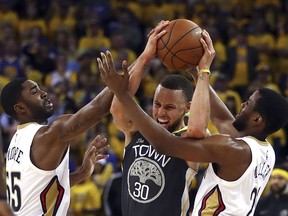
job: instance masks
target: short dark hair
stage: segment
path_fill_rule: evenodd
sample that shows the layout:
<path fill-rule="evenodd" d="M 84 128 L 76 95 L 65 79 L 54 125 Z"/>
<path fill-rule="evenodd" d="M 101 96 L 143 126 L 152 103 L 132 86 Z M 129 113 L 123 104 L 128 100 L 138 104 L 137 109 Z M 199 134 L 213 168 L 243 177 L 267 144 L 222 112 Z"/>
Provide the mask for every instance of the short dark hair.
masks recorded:
<path fill-rule="evenodd" d="M 170 74 L 172 75 L 167 75 L 160 81 L 160 85 L 164 87 L 165 88 L 173 90 L 182 90 L 186 100 L 188 102 L 192 100 L 193 91 L 193 87 L 190 81 L 186 78 L 180 75 L 174 74 Z"/>
<path fill-rule="evenodd" d="M 268 134 L 278 131 L 278 130 L 286 125 L 288 121 L 288 102 L 286 98 L 280 94 L 270 89 L 266 88 L 261 88 L 257 90 L 259 91 L 260 97 L 256 102 L 254 110 L 260 113 L 266 121 L 266 124 L 265 129 Z"/>
<path fill-rule="evenodd" d="M 16 114 L 14 108 L 14 106 L 18 101 L 23 89 L 23 85 L 22 84 L 28 79 L 24 78 L 18 78 L 14 80 L 5 85 L 1 93 L 1 104 L 6 114 L 12 117 L 13 118 L 15 118 Z"/>

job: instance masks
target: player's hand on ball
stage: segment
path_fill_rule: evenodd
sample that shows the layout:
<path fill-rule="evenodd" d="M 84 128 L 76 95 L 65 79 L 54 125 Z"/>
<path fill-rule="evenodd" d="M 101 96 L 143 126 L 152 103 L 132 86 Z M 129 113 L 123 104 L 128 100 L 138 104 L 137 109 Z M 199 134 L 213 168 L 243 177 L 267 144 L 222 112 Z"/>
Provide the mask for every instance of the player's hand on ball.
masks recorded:
<path fill-rule="evenodd" d="M 198 67 L 200 69 L 210 69 L 210 67 L 212 63 L 216 53 L 214 48 L 213 45 L 211 38 L 209 34 L 206 30 L 203 30 L 202 33 L 202 37 L 204 37 L 200 39 L 200 43 L 201 42 L 204 49 L 204 53 L 199 62 Z"/>
<path fill-rule="evenodd" d="M 155 28 L 151 30 L 147 37 L 148 37 L 148 41 L 144 50 L 143 53 L 148 60 L 151 60 L 155 55 L 156 54 L 157 42 L 167 31 L 162 29 L 165 28 L 169 23 L 169 21 L 164 21 L 162 20 Z"/>

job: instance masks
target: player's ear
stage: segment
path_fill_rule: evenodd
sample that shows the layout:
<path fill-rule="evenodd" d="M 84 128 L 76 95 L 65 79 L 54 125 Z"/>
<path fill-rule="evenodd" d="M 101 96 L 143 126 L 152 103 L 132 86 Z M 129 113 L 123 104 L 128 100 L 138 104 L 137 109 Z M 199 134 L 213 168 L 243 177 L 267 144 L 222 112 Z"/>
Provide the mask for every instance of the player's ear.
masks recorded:
<path fill-rule="evenodd" d="M 18 113 L 24 113 L 25 111 L 25 106 L 24 108 L 23 104 L 19 103 L 16 103 L 13 108 L 14 108 L 15 112 Z"/>
<path fill-rule="evenodd" d="M 263 122 L 263 118 L 260 114 L 256 114 L 253 119 L 256 124 L 261 124 Z"/>
<path fill-rule="evenodd" d="M 185 109 L 185 113 L 186 113 L 190 111 L 191 101 L 190 101 L 186 104 Z"/>

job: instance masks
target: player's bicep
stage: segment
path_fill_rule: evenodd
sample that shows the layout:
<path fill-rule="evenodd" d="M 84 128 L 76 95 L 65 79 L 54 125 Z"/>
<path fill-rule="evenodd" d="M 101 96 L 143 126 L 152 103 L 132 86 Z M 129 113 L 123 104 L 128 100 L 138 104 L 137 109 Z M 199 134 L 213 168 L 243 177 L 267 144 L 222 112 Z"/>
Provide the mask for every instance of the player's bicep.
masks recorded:
<path fill-rule="evenodd" d="M 50 146 L 54 145 L 52 144 L 58 145 L 60 141 L 61 142 L 65 143 L 71 139 L 69 135 L 74 133 L 70 130 L 72 129 L 66 125 L 69 125 L 69 121 L 71 118 L 72 114 L 68 114 L 66 115 L 62 115 L 49 124 L 42 127 L 39 130 L 35 135 L 33 143 L 34 142 L 38 143 L 38 141 L 44 145 L 44 143 L 46 143 Z"/>

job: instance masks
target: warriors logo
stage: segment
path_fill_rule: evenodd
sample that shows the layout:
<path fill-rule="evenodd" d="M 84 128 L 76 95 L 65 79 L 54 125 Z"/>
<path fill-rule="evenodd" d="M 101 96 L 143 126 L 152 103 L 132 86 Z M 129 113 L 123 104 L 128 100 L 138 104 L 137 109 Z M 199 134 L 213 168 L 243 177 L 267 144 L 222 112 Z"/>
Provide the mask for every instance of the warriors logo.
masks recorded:
<path fill-rule="evenodd" d="M 165 185 L 165 177 L 163 172 L 160 166 L 154 161 L 147 158 L 141 157 L 134 161 L 134 162 L 130 167 L 127 178 L 129 195 L 136 201 L 142 203 L 147 203 L 152 201 L 159 197 L 162 192 Z"/>

